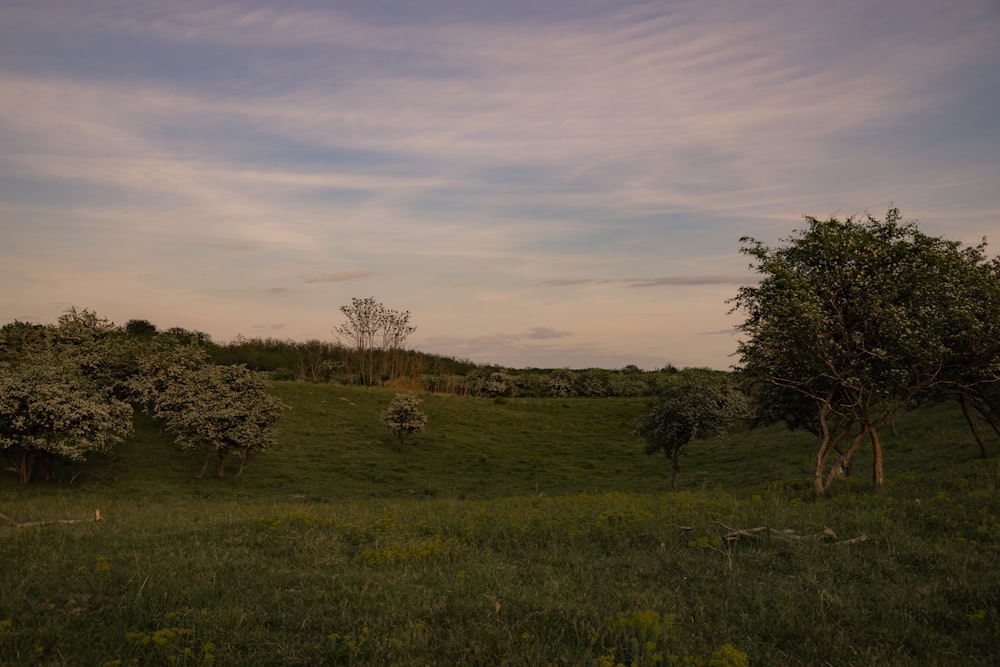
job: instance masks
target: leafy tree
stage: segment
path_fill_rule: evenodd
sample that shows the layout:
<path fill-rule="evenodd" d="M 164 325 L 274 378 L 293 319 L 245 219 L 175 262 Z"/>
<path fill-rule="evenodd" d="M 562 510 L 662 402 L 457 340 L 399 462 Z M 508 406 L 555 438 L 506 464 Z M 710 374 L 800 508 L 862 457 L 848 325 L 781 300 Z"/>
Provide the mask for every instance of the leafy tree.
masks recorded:
<path fill-rule="evenodd" d="M 53 356 L 36 354 L 22 363 L 11 365 L 0 365 L 0 447 L 8 464 L 6 469 L 16 473 L 22 485 L 30 481 L 36 461 L 41 460 L 45 467 L 45 479 L 51 479 L 53 463 L 59 460 L 84 461 L 89 454 L 105 452 L 126 439 L 132 430 L 132 408 L 80 372 L 79 368 L 70 361 Z"/>
<path fill-rule="evenodd" d="M 974 249 L 966 249 L 968 260 L 968 283 L 971 290 L 970 301 L 979 305 L 974 310 L 961 310 L 958 333 L 959 343 L 955 348 L 956 361 L 943 371 L 944 382 L 941 390 L 932 394 L 931 398 L 957 396 L 967 422 L 984 458 L 988 453 L 985 441 L 977 422 L 982 418 L 1000 437 L 1000 257 L 986 263 L 984 253 L 985 243 Z"/>
<path fill-rule="evenodd" d="M 397 438 L 397 444 L 399 448 L 403 448 L 405 436 L 423 431 L 428 419 L 426 414 L 419 407 L 423 402 L 412 393 L 397 394 L 393 400 L 382 415 L 382 421 L 393 435 Z"/>
<path fill-rule="evenodd" d="M 87 309 L 79 310 L 70 307 L 58 320 L 50 335 L 52 352 L 76 364 L 87 377 L 112 390 L 117 397 L 126 400 L 131 398 L 126 386 L 140 371 L 138 361 L 150 339 L 132 336 L 123 328 Z"/>
<path fill-rule="evenodd" d="M 201 478 L 206 470 L 212 452 L 217 454 L 217 476 L 222 479 L 229 454 L 235 454 L 242 460 L 236 476 L 240 477 L 252 456 L 271 447 L 275 442 L 273 429 L 285 406 L 280 400 L 266 392 L 267 382 L 263 373 L 249 370 L 244 366 L 221 366 L 205 364 L 193 368 L 171 369 L 171 378 L 153 399 L 155 417 L 163 421 L 166 430 L 174 435 L 176 441 L 182 448 L 202 451 L 205 456 L 203 465 L 196 477 Z"/>
<path fill-rule="evenodd" d="M 355 351 L 361 384 L 376 385 L 381 377 L 380 359 L 385 370 L 391 378 L 395 373 L 395 364 L 408 337 L 417 329 L 409 324 L 410 312 L 387 309 L 372 297 L 362 299 L 353 297 L 350 305 L 341 306 L 340 309 L 346 319 L 344 323 L 334 328 L 334 333 L 340 338 L 345 339 Z"/>
<path fill-rule="evenodd" d="M 152 323 L 144 319 L 132 319 L 125 324 L 124 331 L 130 336 L 134 336 L 144 338 L 150 338 L 157 334 L 157 327 Z"/>
<path fill-rule="evenodd" d="M 747 317 L 737 328 L 745 335 L 738 348 L 743 376 L 754 391 L 761 413 L 810 430 L 820 436 L 814 471 L 814 490 L 823 495 L 863 441 L 870 440 L 873 450 L 873 482 L 877 486 L 883 483 L 883 455 L 878 430 L 899 409 L 946 382 L 949 375 L 965 366 L 963 325 L 983 311 L 970 279 L 983 263 L 983 247 L 962 249 L 961 243 L 925 235 L 912 223 L 902 222 L 897 208 L 889 210 L 884 221 L 873 217 L 820 220 L 807 216 L 808 227 L 774 249 L 748 237 L 741 239 L 743 253 L 751 257 L 762 278 L 758 285 L 742 287 L 731 303 Z"/>
<path fill-rule="evenodd" d="M 206 345 L 211 343 L 211 337 L 207 333 L 194 330 L 190 330 L 180 327 L 171 327 L 156 334 L 156 338 L 161 342 L 179 345 L 189 344 L 202 345 Z"/>
<path fill-rule="evenodd" d="M 495 397 L 506 396 L 511 392 L 513 385 L 511 377 L 505 372 L 501 371 L 497 371 L 490 374 L 483 383 L 482 390 L 488 397 Z"/>
<path fill-rule="evenodd" d="M 573 371 L 567 368 L 553 369 L 546 381 L 546 391 L 549 396 L 559 398 L 566 398 L 576 396 L 576 388 L 577 374 Z"/>
<path fill-rule="evenodd" d="M 210 363 L 206 350 L 197 344 L 179 345 L 161 343 L 151 347 L 142 361 L 142 374 L 129 385 L 135 396 L 175 439 L 182 448 L 203 451 L 205 458 L 197 479 L 204 475 L 213 451 L 217 456 L 217 477 L 223 477 L 227 458 L 234 453 L 242 460 L 237 476 L 242 474 L 250 458 L 274 445 L 273 428 L 286 406 L 266 391 L 267 385 L 265 373 L 249 370 L 244 365 L 221 366 Z"/>
<path fill-rule="evenodd" d="M 0 362 L 5 361 L 13 363 L 17 362 L 27 355 L 44 351 L 51 347 L 50 336 L 51 327 L 14 320 L 0 328 Z"/>
<path fill-rule="evenodd" d="M 708 436 L 725 432 L 747 416 L 746 398 L 728 381 L 702 372 L 688 372 L 678 375 L 676 380 L 666 385 L 647 413 L 639 418 L 632 435 L 646 439 L 646 454 L 653 454 L 661 450 L 672 464 L 671 488 L 676 488 L 680 454 L 691 441 Z"/>

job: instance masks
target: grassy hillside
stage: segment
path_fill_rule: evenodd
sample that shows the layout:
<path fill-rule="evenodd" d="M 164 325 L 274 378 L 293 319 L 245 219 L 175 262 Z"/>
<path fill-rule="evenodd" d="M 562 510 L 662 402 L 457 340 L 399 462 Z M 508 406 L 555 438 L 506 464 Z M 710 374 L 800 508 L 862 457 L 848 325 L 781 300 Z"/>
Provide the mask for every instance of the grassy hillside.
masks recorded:
<path fill-rule="evenodd" d="M 886 436 L 886 489 L 870 490 L 864 457 L 828 500 L 811 499 L 808 480 L 813 446 L 811 438 L 775 427 L 695 444 L 683 460 L 678 492 L 670 492 L 666 461 L 646 455 L 628 431 L 646 401 L 617 399 L 486 400 L 427 395 L 428 430 L 399 452 L 377 418 L 393 393 L 376 390 L 289 383 L 274 389 L 292 408 L 283 419 L 280 447 L 252 461 L 242 480 L 190 479 L 198 461 L 181 453 L 148 422 L 116 457 L 92 464 L 74 480 L 18 488 L 12 475 L 0 478 L 0 512 L 19 522 L 87 518 L 99 506 L 105 521 L 0 528 L 0 664 L 89 665 L 165 664 L 393 665 L 737 665 L 988 665 L 1000 651 L 1000 473 L 996 459 L 981 461 L 959 414 L 946 405 L 900 416 L 897 436 Z"/>

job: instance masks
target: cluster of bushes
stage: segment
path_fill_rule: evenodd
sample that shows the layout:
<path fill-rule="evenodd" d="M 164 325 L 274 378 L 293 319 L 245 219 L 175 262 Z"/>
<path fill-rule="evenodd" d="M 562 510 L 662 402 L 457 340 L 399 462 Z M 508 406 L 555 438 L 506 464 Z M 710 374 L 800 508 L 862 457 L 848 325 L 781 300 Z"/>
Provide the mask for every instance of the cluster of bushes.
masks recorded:
<path fill-rule="evenodd" d="M 670 365 L 659 371 L 644 371 L 633 366 L 618 370 L 592 368 L 579 370 L 564 369 L 523 369 L 519 370 L 490 367 L 475 368 L 463 374 L 448 374 L 442 375 L 424 374 L 419 377 L 419 386 L 425 391 L 437 393 L 451 393 L 480 397 L 529 397 L 534 398 L 551 397 L 558 398 L 581 397 L 638 397 L 655 395 L 679 372 Z"/>
<path fill-rule="evenodd" d="M 379 384 L 386 386 L 402 385 L 411 390 L 481 397 L 636 397 L 656 395 L 678 370 L 669 365 L 660 370 L 645 371 L 633 365 L 617 370 L 593 368 L 576 370 L 566 369 L 512 369 L 411 350 L 374 350 L 369 353 L 376 356 L 394 356 L 392 363 L 375 363 L 378 368 L 393 369 L 379 376 Z M 366 383 L 355 351 L 341 344 L 315 340 L 301 342 L 271 338 L 249 338 L 240 336 L 228 343 L 215 343 L 200 333 L 210 357 L 218 364 L 244 364 L 251 369 L 267 372 L 273 380 L 292 380 L 350 385 Z"/>
<path fill-rule="evenodd" d="M 240 472 L 254 454 L 272 445 L 272 429 L 284 406 L 266 391 L 266 375 L 241 365 L 222 366 L 212 363 L 204 347 L 205 337 L 182 329 L 157 332 L 151 324 L 136 320 L 121 328 L 87 310 L 69 309 L 53 326 L 14 322 L 0 328 L 0 450 L 7 470 L 16 473 L 21 483 L 28 483 L 40 467 L 45 478 L 51 478 L 53 465 L 61 461 L 85 461 L 90 454 L 108 453 L 132 433 L 134 409 L 146 410 L 185 449 L 201 451 L 205 456 L 204 471 L 213 452 L 218 458 L 217 475 L 222 476 L 227 458 L 234 453 L 241 461 Z"/>
<path fill-rule="evenodd" d="M 268 373 L 275 380 L 291 380 L 343 384 L 368 384 L 365 370 L 361 365 L 356 351 L 339 343 L 316 340 L 296 341 L 289 339 L 237 337 L 228 343 L 217 343 L 202 335 L 205 339 L 205 349 L 212 360 L 223 365 L 244 364 L 251 369 Z M 378 376 L 377 383 L 384 384 L 403 378 L 418 378 L 423 375 L 462 375 L 478 367 L 472 362 L 411 350 L 372 350 L 366 354 L 366 362 L 385 371 Z M 374 361 L 367 357 L 377 357 Z"/>

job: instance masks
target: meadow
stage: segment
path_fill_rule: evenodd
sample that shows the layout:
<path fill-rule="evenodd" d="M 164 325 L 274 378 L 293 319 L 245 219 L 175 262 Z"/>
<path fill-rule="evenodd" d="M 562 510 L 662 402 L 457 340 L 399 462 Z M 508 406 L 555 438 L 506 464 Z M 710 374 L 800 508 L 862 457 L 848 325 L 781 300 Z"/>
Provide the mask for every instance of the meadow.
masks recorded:
<path fill-rule="evenodd" d="M 644 399 L 489 399 L 425 395 L 428 429 L 399 452 L 377 417 L 394 395 L 391 391 L 288 381 L 273 389 L 291 408 L 282 419 L 278 447 L 251 461 L 242 478 L 192 480 L 197 463 L 140 415 L 135 436 L 116 454 L 78 468 L 61 468 L 58 482 L 19 486 L 11 473 L 0 478 L 0 575 L 0 665 L 692 665 L 993 665 L 1000 654 L 1000 469 L 997 458 L 982 460 L 958 409 L 944 404 L 899 415 L 897 435 L 885 434 L 887 486 L 872 490 L 863 455 L 826 500 L 813 499 L 809 479 L 814 446 L 811 436 L 773 427 L 691 444 L 674 492 L 669 491 L 669 466 L 662 456 L 648 456 L 629 430 L 647 405 Z"/>

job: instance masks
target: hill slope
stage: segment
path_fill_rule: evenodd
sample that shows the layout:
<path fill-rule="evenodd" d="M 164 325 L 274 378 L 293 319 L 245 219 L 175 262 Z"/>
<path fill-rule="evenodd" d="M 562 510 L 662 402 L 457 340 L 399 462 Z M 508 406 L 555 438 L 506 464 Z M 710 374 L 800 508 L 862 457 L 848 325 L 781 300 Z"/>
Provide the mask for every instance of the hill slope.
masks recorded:
<path fill-rule="evenodd" d="M 253 460 L 243 479 L 191 479 L 196 463 L 146 421 L 119 456 L 94 463 L 71 484 L 65 481 L 19 488 L 11 475 L 0 480 L 0 512 L 13 521 L 84 521 L 0 527 L 0 665 L 601 665 L 992 665 L 1000 647 L 1000 468 L 998 459 L 975 460 L 976 451 L 958 413 L 945 405 L 900 416 L 898 436 L 886 438 L 887 486 L 874 493 L 858 460 L 856 478 L 839 480 L 830 499 L 813 500 L 808 480 L 813 444 L 810 438 L 778 428 L 735 434 L 726 439 L 694 443 L 683 463 L 679 492 L 669 493 L 666 461 L 645 455 L 628 433 L 644 402 L 621 400 L 487 400 L 426 396 L 429 429 L 401 453 L 377 419 L 393 393 L 324 385 L 280 384 L 274 389 L 291 407 L 274 451 Z M 101 508 L 102 523 L 85 520 Z"/>

